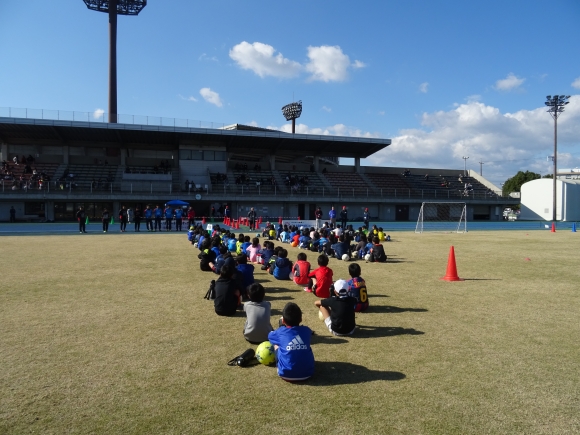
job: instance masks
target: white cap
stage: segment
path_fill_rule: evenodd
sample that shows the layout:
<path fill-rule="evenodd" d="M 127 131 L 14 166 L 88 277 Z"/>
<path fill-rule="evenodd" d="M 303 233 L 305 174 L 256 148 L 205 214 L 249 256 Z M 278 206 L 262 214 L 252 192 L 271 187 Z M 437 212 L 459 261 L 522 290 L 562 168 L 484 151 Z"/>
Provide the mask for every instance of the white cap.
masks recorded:
<path fill-rule="evenodd" d="M 348 283 L 344 280 L 343 279 L 339 279 L 334 283 L 334 287 L 335 291 L 340 297 L 344 297 L 347 296 L 348 287 Z"/>

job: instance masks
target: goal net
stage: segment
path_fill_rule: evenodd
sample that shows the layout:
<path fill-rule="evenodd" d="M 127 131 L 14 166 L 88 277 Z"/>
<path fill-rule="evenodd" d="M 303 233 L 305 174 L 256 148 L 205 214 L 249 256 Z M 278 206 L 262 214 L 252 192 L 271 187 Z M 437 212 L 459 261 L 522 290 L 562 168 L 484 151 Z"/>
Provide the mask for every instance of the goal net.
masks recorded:
<path fill-rule="evenodd" d="M 466 219 L 466 204 L 463 202 L 424 202 L 421 207 L 415 231 L 416 233 L 431 232 L 443 232 L 452 233 L 450 232 L 460 233 L 467 232 Z"/>

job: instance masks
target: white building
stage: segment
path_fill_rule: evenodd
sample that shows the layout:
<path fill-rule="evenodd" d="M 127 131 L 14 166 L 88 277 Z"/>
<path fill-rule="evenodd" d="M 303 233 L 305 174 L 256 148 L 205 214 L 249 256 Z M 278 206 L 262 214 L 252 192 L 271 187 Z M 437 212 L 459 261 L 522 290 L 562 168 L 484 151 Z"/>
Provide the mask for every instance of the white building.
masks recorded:
<path fill-rule="evenodd" d="M 552 220 L 553 212 L 552 208 L 553 204 L 553 179 L 537 179 L 526 183 L 521 186 L 521 211 L 519 219 L 524 220 Z M 556 219 L 562 221 L 576 221 L 580 220 L 580 179 L 566 179 L 558 178 L 556 181 Z"/>

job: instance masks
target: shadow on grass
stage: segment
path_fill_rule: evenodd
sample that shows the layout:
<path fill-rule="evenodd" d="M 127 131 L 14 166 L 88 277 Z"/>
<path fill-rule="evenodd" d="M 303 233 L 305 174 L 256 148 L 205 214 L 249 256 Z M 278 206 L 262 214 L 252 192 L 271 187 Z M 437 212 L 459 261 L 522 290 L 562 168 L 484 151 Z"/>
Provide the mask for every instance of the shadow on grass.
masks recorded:
<path fill-rule="evenodd" d="M 358 324 L 356 332 L 348 337 L 353 338 L 368 338 L 385 337 L 401 335 L 422 335 L 425 333 L 422 331 L 416 330 L 413 328 L 391 327 L 385 326 L 378 326 L 380 327 L 359 325 Z"/>
<path fill-rule="evenodd" d="M 297 292 L 298 288 L 294 290 L 289 289 L 285 288 L 273 287 L 265 287 L 266 293 L 266 295 L 273 293 L 289 293 L 289 292 L 293 293 Z"/>
<path fill-rule="evenodd" d="M 393 371 L 386 371 L 372 370 L 360 365 L 344 362 L 327 362 L 315 361 L 315 373 L 312 378 L 304 382 L 305 385 L 318 386 L 343 385 L 348 384 L 355 384 L 373 381 L 397 381 L 407 378 L 404 373 Z"/>
<path fill-rule="evenodd" d="M 503 280 L 499 278 L 493 279 L 495 278 L 461 278 L 465 281 L 500 281 Z"/>
<path fill-rule="evenodd" d="M 336 336 L 332 336 L 320 335 L 315 334 L 311 336 L 311 344 L 315 345 L 316 344 L 339 344 L 346 343 L 349 341 L 347 340 Z"/>
<path fill-rule="evenodd" d="M 268 294 L 265 295 L 264 300 L 270 301 L 273 300 L 293 300 L 296 299 L 290 296 L 276 296 Z"/>
<path fill-rule="evenodd" d="M 429 310 L 422 308 L 404 308 L 393 306 L 382 306 L 370 305 L 364 313 L 391 313 L 414 312 L 426 312 Z"/>

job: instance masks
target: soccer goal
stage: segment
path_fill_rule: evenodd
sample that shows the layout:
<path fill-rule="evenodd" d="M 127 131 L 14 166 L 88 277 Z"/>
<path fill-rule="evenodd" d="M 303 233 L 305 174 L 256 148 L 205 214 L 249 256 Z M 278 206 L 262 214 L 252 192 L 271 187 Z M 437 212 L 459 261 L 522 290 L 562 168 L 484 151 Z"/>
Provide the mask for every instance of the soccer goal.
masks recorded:
<path fill-rule="evenodd" d="M 421 207 L 415 231 L 416 233 L 431 232 L 451 232 L 460 233 L 467 232 L 466 217 L 466 204 L 463 202 L 424 202 Z"/>

